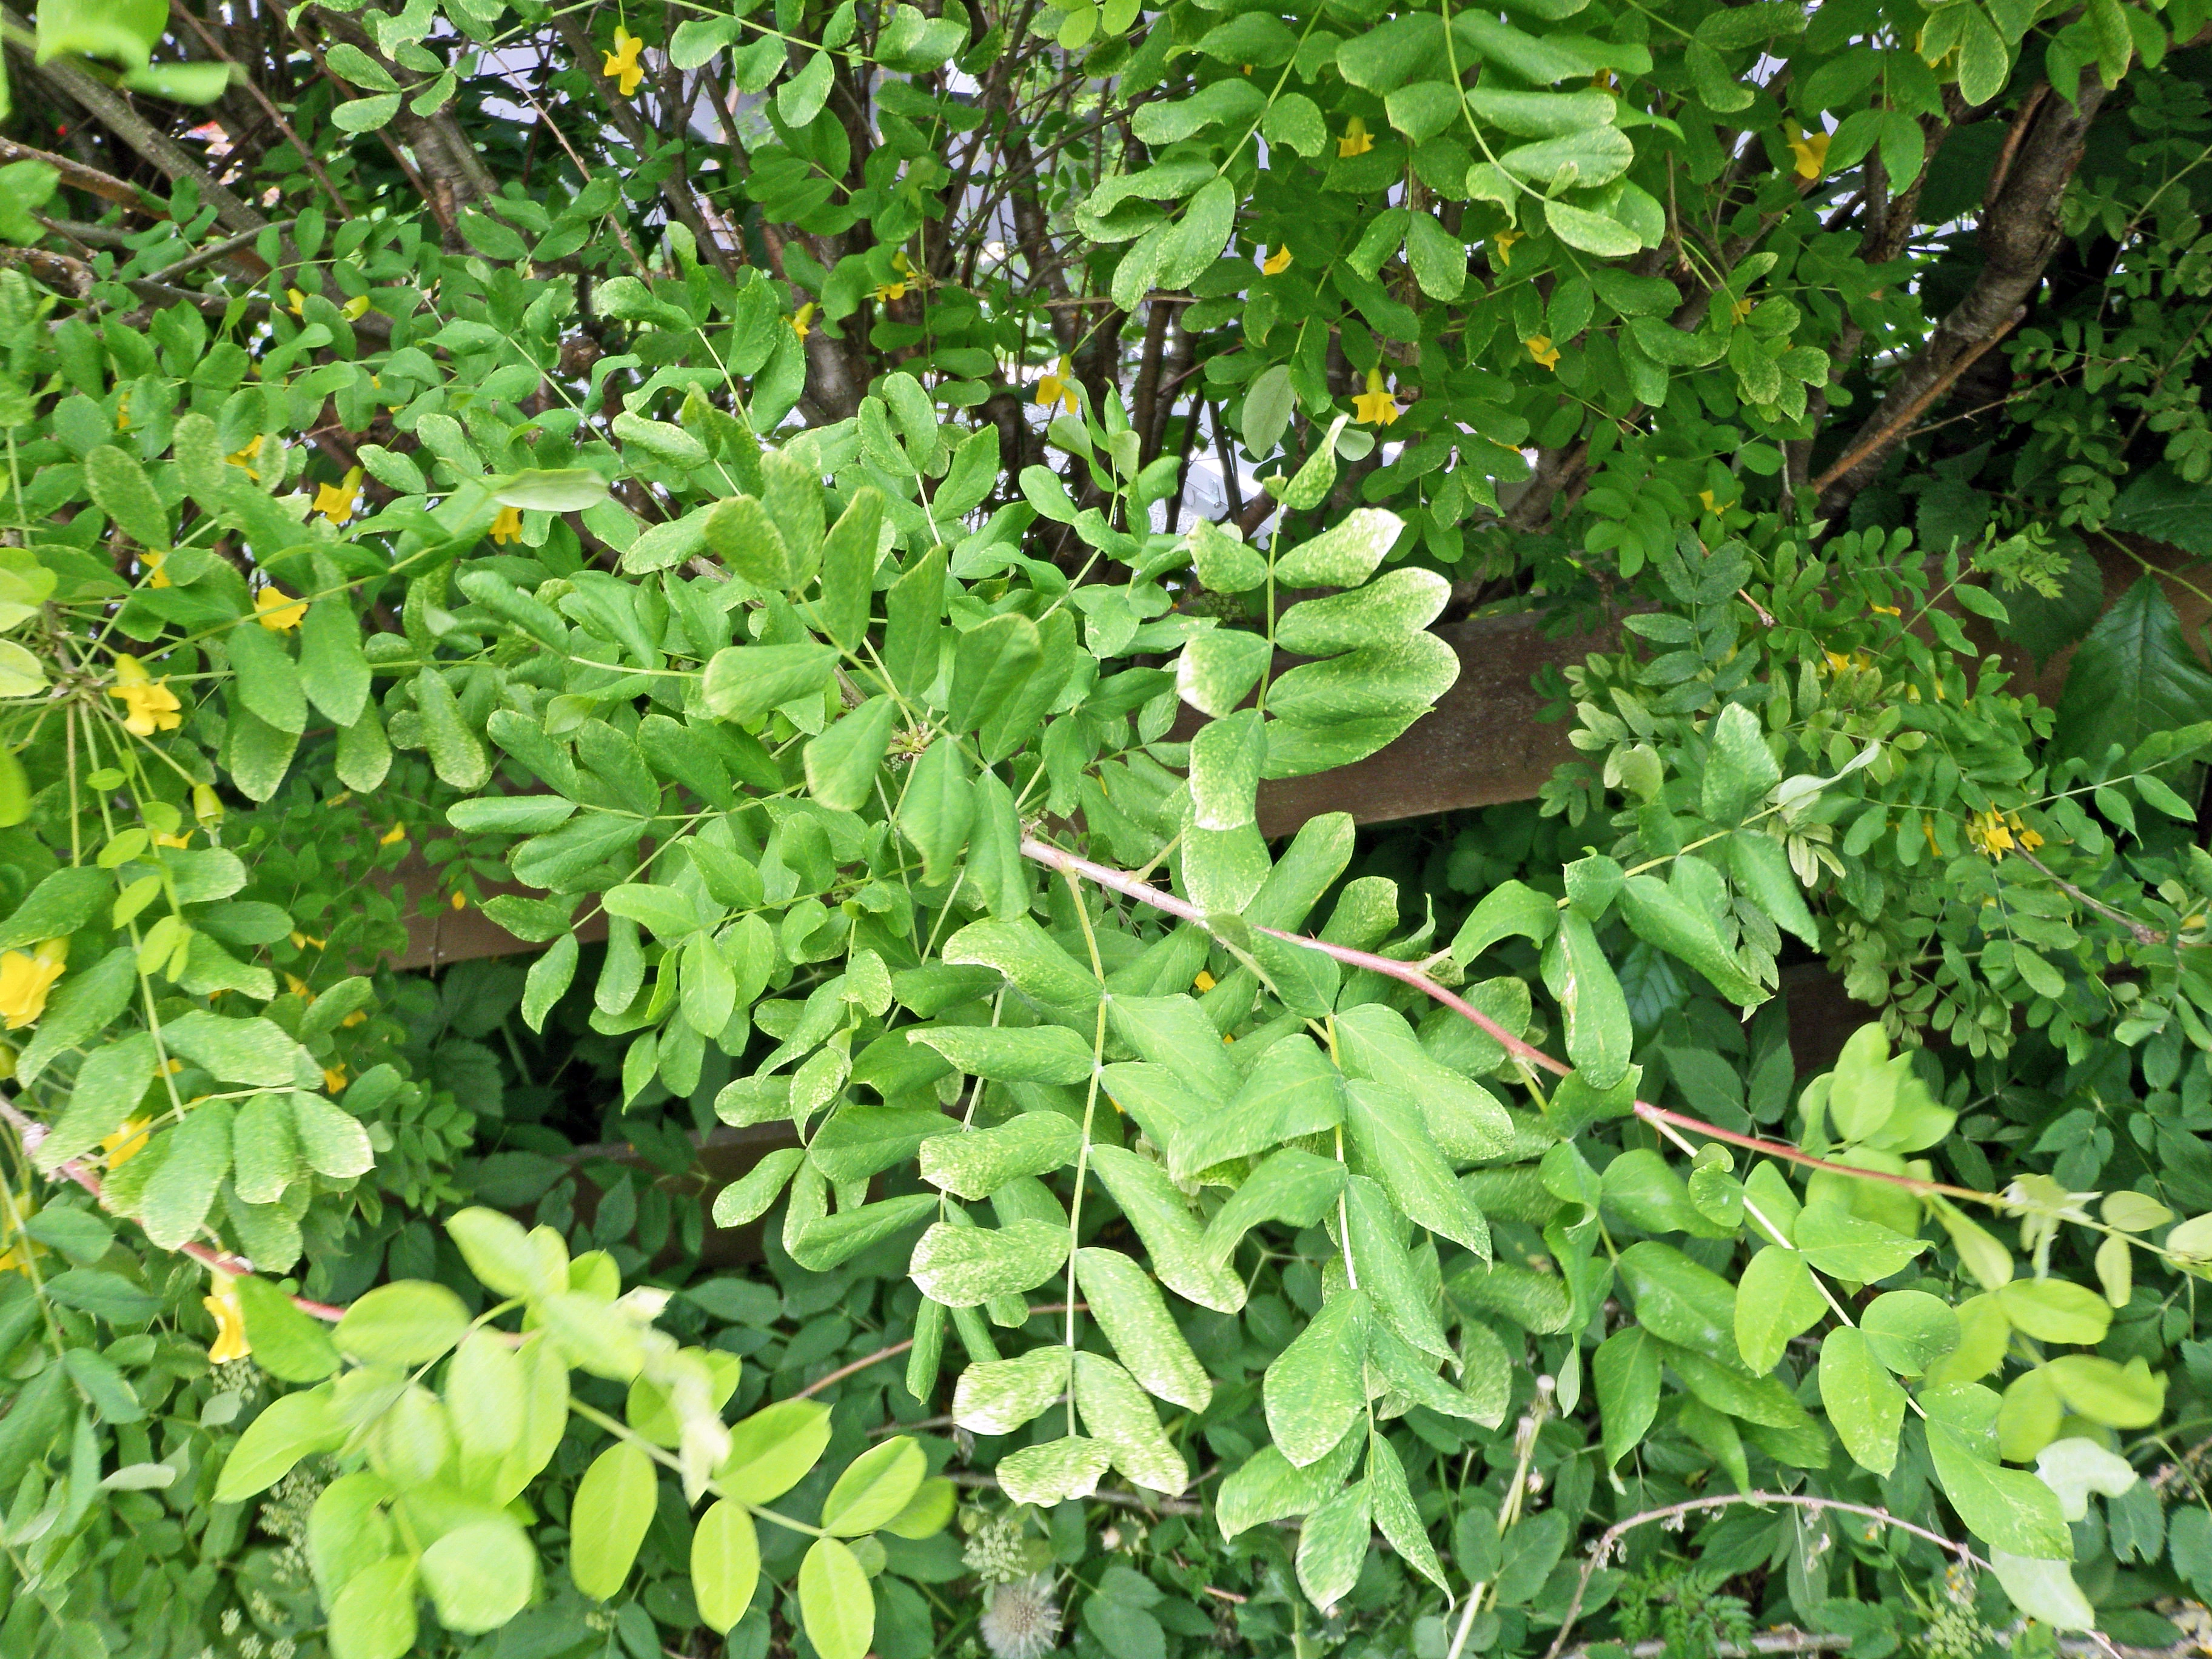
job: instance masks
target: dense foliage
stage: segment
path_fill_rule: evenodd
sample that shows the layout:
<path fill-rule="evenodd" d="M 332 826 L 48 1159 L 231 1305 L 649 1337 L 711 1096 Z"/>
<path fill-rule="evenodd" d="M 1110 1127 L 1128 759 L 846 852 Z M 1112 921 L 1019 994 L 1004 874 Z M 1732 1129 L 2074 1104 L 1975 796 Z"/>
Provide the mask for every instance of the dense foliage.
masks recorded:
<path fill-rule="evenodd" d="M 2192 1288 L 2212 1264 L 2212 859 L 2199 841 L 2212 680 L 2174 601 L 2212 543 L 2212 100 L 2203 5 L 1514 0 L 1509 9 L 1129 3 L 191 6 L 57 0 L 1 19 L 15 136 L 0 139 L 0 1656 L 697 1654 L 1158 1659 L 1202 1647 L 1347 1656 L 1742 1652 L 1762 1625 L 1808 1650 L 1960 1656 L 2194 1634 L 2212 1578 L 2203 1434 L 2212 1370 Z M 1601 626 L 1613 641 L 1552 686 L 1580 753 L 1530 802 L 1363 839 L 1357 799 L 1267 839 L 1262 790 L 1411 744 L 1462 667 L 1439 617 Z M 1792 1054 L 1784 969 L 1822 962 L 1864 1007 L 1832 1066 Z M 416 975 L 391 966 L 434 915 L 472 909 L 514 936 L 514 957 Z"/>

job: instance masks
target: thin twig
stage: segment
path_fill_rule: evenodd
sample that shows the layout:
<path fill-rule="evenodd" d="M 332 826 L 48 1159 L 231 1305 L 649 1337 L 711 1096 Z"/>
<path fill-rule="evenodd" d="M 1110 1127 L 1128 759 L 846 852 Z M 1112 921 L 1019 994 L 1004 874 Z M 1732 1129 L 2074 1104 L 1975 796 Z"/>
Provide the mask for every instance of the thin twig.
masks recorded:
<path fill-rule="evenodd" d="M 2166 943 L 2167 936 L 2129 916 L 2089 895 L 2078 887 L 2057 876 L 2025 848 L 2015 846 L 2009 851 L 2022 859 L 2057 886 L 2086 907 L 2124 927 L 2140 944 L 2154 945 Z"/>
<path fill-rule="evenodd" d="M 1857 1515 L 1899 1529 L 1943 1548 L 1977 1570 L 1988 1571 L 1989 1564 L 1967 1547 L 1936 1532 L 1896 1517 L 1887 1510 L 1813 1495 L 1753 1492 L 1696 1498 L 1641 1512 L 1616 1522 L 1602 1534 L 1587 1554 L 1577 1584 L 1557 1635 L 1544 1659 L 1559 1659 L 1578 1618 L 1591 1577 L 1610 1557 L 1620 1540 L 1629 1531 L 1653 1522 L 1683 1518 L 1696 1512 L 1747 1504 L 1756 1505 L 1781 1504 L 1821 1512 L 1834 1511 Z"/>
<path fill-rule="evenodd" d="M 1572 1068 L 1519 1037 L 1430 977 L 1419 965 L 1273 928 L 1254 927 L 1251 931 L 1329 956 L 1345 964 L 1383 975 L 1418 989 L 1469 1020 L 1516 1058 L 1559 1077 L 1569 1075 Z M 1785 1162 L 1893 1185 L 1923 1196 L 1940 1194 L 2001 1207 L 1997 1194 L 1835 1163 L 1780 1143 L 1729 1130 L 1638 1099 L 1632 1107 L 1636 1116 L 1654 1126 L 1670 1125 Z M 1203 927 L 1210 919 L 1200 908 L 1120 871 L 1079 857 L 1027 836 L 1020 848 L 1024 856 L 1054 869 L 1081 875 L 1097 884 Z"/>
<path fill-rule="evenodd" d="M 178 1247 L 181 1253 L 218 1272 L 234 1278 L 255 1274 L 257 1270 L 248 1260 L 190 1240 Z M 46 1127 L 22 1115 L 5 1097 L 0 1097 L 0 1116 L 15 1130 L 27 1161 L 46 1137 Z M 73 1159 L 58 1165 L 49 1177 L 65 1177 L 81 1186 L 105 1207 L 103 1189 L 98 1178 Z M 343 1318 L 347 1310 L 293 1295 L 291 1301 L 302 1311 L 332 1323 Z"/>
<path fill-rule="evenodd" d="M 1982 356 L 2000 343 L 2026 315 L 2026 307 L 2019 306 L 1990 335 L 1978 342 L 1936 376 L 1929 385 L 1890 419 L 1850 447 L 1838 460 L 1813 482 L 1812 489 L 1819 495 L 1874 454 L 1911 435 L 1908 429 L 1913 421 L 1948 392 Z"/>

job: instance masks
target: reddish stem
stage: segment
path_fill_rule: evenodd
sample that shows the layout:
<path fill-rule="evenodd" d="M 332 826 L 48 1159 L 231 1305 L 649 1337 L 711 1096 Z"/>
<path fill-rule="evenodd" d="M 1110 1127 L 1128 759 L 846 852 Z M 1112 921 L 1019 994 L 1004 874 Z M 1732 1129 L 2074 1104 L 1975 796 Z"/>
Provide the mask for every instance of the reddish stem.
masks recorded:
<path fill-rule="evenodd" d="M 1468 1019 L 1516 1058 L 1563 1078 L 1573 1069 L 1513 1034 L 1423 972 L 1419 965 L 1269 927 L 1259 927 L 1252 931 L 1325 954 L 1343 963 L 1386 975 L 1417 989 Z M 1786 1162 L 1893 1185 L 1922 1195 L 1938 1194 L 1990 1203 L 1990 1196 L 1968 1188 L 1843 1164 L 1813 1156 L 1788 1145 L 1736 1133 L 1640 1100 L 1634 1102 L 1634 1114 L 1645 1122 L 1682 1128 Z M 1156 908 L 1204 927 L 1208 915 L 1199 907 L 1131 875 L 1062 851 L 1031 837 L 1024 837 L 1021 851 L 1031 860 L 1070 875 L 1077 875 Z"/>
<path fill-rule="evenodd" d="M 234 1278 L 253 1275 L 258 1272 L 249 1260 L 189 1240 L 177 1248 L 184 1254 L 216 1271 Z M 21 1114 L 7 1100 L 0 1097 L 0 1115 L 15 1131 L 27 1158 L 46 1138 L 46 1127 Z M 59 1164 L 51 1174 L 74 1181 L 105 1207 L 104 1192 L 100 1180 L 74 1159 Z M 290 1299 L 300 1310 L 332 1323 L 343 1319 L 347 1310 L 294 1295 Z"/>

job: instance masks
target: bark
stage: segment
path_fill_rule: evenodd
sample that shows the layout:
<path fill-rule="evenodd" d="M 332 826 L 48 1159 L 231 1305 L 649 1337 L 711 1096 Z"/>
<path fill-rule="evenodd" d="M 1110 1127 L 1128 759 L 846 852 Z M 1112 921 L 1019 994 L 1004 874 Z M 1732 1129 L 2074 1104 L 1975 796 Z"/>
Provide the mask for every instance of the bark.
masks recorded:
<path fill-rule="evenodd" d="M 1840 519 L 1858 493 L 1879 475 L 1911 428 L 1906 411 L 1919 412 L 2016 321 L 2038 286 L 2061 238 L 2058 209 L 2064 190 L 2081 162 L 2088 131 L 2106 94 L 2093 72 L 2085 76 L 2074 106 L 2056 97 L 2037 100 L 1981 226 L 1982 266 L 1972 288 L 1896 376 L 1845 450 L 1852 464 L 1822 488 L 1815 515 L 1832 522 Z"/>

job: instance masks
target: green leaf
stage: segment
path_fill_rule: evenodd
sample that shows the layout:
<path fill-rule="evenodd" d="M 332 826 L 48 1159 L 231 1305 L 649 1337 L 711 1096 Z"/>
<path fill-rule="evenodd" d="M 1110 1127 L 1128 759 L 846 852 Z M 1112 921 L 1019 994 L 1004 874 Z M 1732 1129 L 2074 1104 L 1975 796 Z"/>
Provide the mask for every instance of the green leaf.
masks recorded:
<path fill-rule="evenodd" d="M 1335 526 L 1290 550 L 1276 562 L 1276 580 L 1287 586 L 1354 588 L 1367 580 L 1397 539 L 1404 526 L 1397 515 L 1376 507 L 1357 507 Z"/>
<path fill-rule="evenodd" d="M 1876 1359 L 1863 1333 L 1847 1326 L 1831 1330 L 1821 1344 L 1818 1373 L 1822 1404 L 1845 1448 L 1861 1466 L 1886 1477 L 1894 1466 L 1905 1401 L 1905 1392 Z"/>
<path fill-rule="evenodd" d="M 1549 229 L 1565 244 L 1579 251 L 1604 258 L 1623 258 L 1638 252 L 1644 244 L 1638 234 L 1614 218 L 1553 198 L 1544 203 L 1544 216 Z"/>
<path fill-rule="evenodd" d="M 1400 1556 L 1439 1589 L 1449 1593 L 1443 1570 L 1408 1486 L 1402 1462 L 1385 1436 L 1376 1433 L 1370 1436 L 1370 1457 L 1367 1480 L 1376 1524 Z"/>
<path fill-rule="evenodd" d="M 1274 639 L 1281 648 L 1304 655 L 1319 656 L 1385 643 L 1394 636 L 1425 629 L 1440 614 L 1449 599 L 1449 584 L 1433 571 L 1396 569 L 1356 590 L 1305 600 L 1289 608 L 1279 619 Z"/>
<path fill-rule="evenodd" d="M 1741 704 L 1729 704 L 1711 724 L 1701 784 L 1703 816 L 1717 823 L 1731 826 L 1739 821 L 1780 781 L 1781 772 L 1768 748 L 1757 715 Z"/>
<path fill-rule="evenodd" d="M 829 1410 L 812 1399 L 793 1399 L 771 1404 L 732 1426 L 731 1450 L 715 1472 L 714 1485 L 725 1496 L 741 1504 L 761 1504 L 772 1503 L 808 1474 L 827 1446 L 831 1431 Z"/>
<path fill-rule="evenodd" d="M 759 1579 L 760 1559 L 757 1530 L 750 1512 L 741 1504 L 724 1498 L 709 1506 L 693 1531 L 690 1555 L 691 1588 L 701 1620 L 719 1635 L 726 1635 L 750 1608 Z"/>
<path fill-rule="evenodd" d="M 800 1613 L 805 1633 L 821 1659 L 864 1659 L 874 1635 L 875 1603 L 866 1575 L 852 1550 L 836 1539 L 818 1538 L 809 1548 L 800 1565 L 798 1583 Z"/>
<path fill-rule="evenodd" d="M 426 1364 L 448 1352 L 469 1329 L 469 1313 L 459 1297 L 447 1287 L 430 1281 L 403 1280 L 371 1289 L 354 1302 L 333 1332 L 337 1348 L 363 1362 L 410 1365 Z"/>
<path fill-rule="evenodd" d="M 359 623 L 339 594 L 325 594 L 309 605 L 299 629 L 300 652 L 297 671 L 300 684 L 317 708 L 339 727 L 352 727 L 360 718 L 371 690 L 371 672 L 363 651 Z"/>
<path fill-rule="evenodd" d="M 182 1122 L 163 1133 L 167 1153 L 143 1190 L 135 1212 L 149 1240 L 161 1249 L 174 1250 L 197 1235 L 231 1165 L 233 1109 L 227 1100 L 205 1100 L 192 1107 Z"/>
<path fill-rule="evenodd" d="M 1188 1466 L 1160 1425 L 1156 1413 L 1137 1382 L 1122 1366 L 1097 1355 L 1078 1351 L 1073 1357 L 1073 1389 L 1077 1407 L 1087 1432 L 1108 1446 L 1114 1466 L 1136 1486 L 1178 1497 L 1188 1484 Z"/>
<path fill-rule="evenodd" d="M 2100 763 L 2113 742 L 2131 750 L 2152 733 L 2212 718 L 2212 678 L 2190 643 L 2178 617 L 2156 581 L 2144 575 L 2093 627 L 2071 659 L 2051 738 L 2058 753 Z"/>
<path fill-rule="evenodd" d="M 1490 1235 L 1484 1219 L 1467 1199 L 1424 1123 L 1413 1096 L 1397 1088 L 1368 1080 L 1353 1080 L 1345 1089 L 1346 1123 L 1365 1171 L 1381 1182 L 1401 1211 L 1410 1220 L 1458 1243 L 1486 1261 L 1490 1255 Z"/>
<path fill-rule="evenodd" d="M 416 1556 L 397 1553 L 355 1573 L 331 1605 L 327 1636 L 333 1659 L 399 1659 L 414 1650 L 417 1632 Z"/>
<path fill-rule="evenodd" d="M 214 1493 L 216 1503 L 238 1503 L 269 1488 L 305 1456 L 334 1448 L 344 1440 L 348 1426 L 333 1410 L 329 1384 L 303 1393 L 283 1395 L 272 1401 L 253 1419 L 224 1462 Z"/>
<path fill-rule="evenodd" d="M 744 1176 L 722 1188 L 714 1200 L 711 1218 L 717 1227 L 741 1227 L 757 1220 L 773 1205 L 807 1154 L 802 1147 L 782 1147 L 771 1150 Z"/>
<path fill-rule="evenodd" d="M 709 711 L 720 719 L 747 722 L 758 719 L 772 709 L 822 691 L 828 686 L 837 656 L 833 647 L 817 644 L 730 646 L 716 652 L 706 667 L 701 692 Z"/>
<path fill-rule="evenodd" d="M 1085 1437 L 1069 1436 L 1042 1444 L 1031 1446 L 1002 1457 L 995 1469 L 1000 1485 L 1010 1501 L 1048 1507 L 1068 1499 L 1089 1497 L 1110 1465 L 1110 1452 L 1103 1443 Z"/>
<path fill-rule="evenodd" d="M 955 1423 L 974 1433 L 997 1435 L 1011 1433 L 1037 1417 L 1067 1391 L 1071 1376 L 1070 1350 L 1061 1346 L 1039 1347 L 1012 1358 L 970 1364 L 957 1382 L 952 1413 Z"/>
<path fill-rule="evenodd" d="M 1601 1091 L 1611 1088 L 1627 1074 L 1633 1043 L 1633 1030 L 1624 994 L 1588 921 L 1571 908 L 1559 914 L 1557 933 L 1542 956 L 1542 977 L 1565 1015 L 1569 1057 L 1590 1086 Z"/>
<path fill-rule="evenodd" d="M 1887 1368 L 1902 1376 L 1921 1377 L 1959 1346 L 1962 1334 L 1959 1317 L 1948 1303 L 1923 1291 L 1899 1291 L 1881 1294 L 1866 1307 L 1859 1321 L 1871 1352 Z"/>
<path fill-rule="evenodd" d="M 1163 1285 L 1187 1299 L 1218 1313 L 1234 1314 L 1242 1310 L 1247 1292 L 1242 1278 L 1206 1255 L 1199 1223 L 1165 1171 L 1157 1164 L 1119 1146 L 1099 1143 L 1091 1149 L 1092 1167 L 1146 1247 L 1152 1269 Z"/>
<path fill-rule="evenodd" d="M 908 1040 L 933 1048 L 963 1074 L 1007 1082 L 1076 1084 L 1088 1080 L 1093 1066 L 1092 1045 L 1062 1026 L 1018 1027 L 934 1026 L 911 1030 Z"/>
<path fill-rule="evenodd" d="M 341 1359 L 326 1327 L 296 1307 L 290 1297 L 263 1277 L 248 1274 L 235 1283 L 246 1338 L 259 1368 L 284 1382 L 318 1382 L 337 1369 Z"/>
<path fill-rule="evenodd" d="M 34 1080 L 56 1055 L 84 1043 L 115 1020 L 127 1006 L 139 986 L 133 951 L 127 945 L 111 951 L 89 969 L 64 977 L 56 988 L 32 1037 L 16 1058 L 16 1078 L 25 1085 Z M 185 1018 L 203 1018 L 196 1013 Z"/>
<path fill-rule="evenodd" d="M 655 1512 L 658 1485 L 652 1460 L 634 1443 L 623 1440 L 606 1449 L 587 1468 L 577 1489 L 570 1510 L 570 1575 L 579 1590 L 595 1600 L 605 1601 L 621 1589 Z"/>
<path fill-rule="evenodd" d="M 315 1069 L 307 1052 L 270 1020 L 260 1018 L 229 1018 L 196 1009 L 165 1024 L 162 1035 L 166 1046 L 223 1080 L 264 1087 L 282 1087 L 294 1083 L 301 1067 Z"/>
<path fill-rule="evenodd" d="M 967 846 L 976 805 L 976 793 L 956 742 L 950 737 L 939 737 L 914 763 L 896 813 L 900 831 L 923 857 L 923 881 L 933 886 L 951 878 L 953 862 Z"/>
<path fill-rule="evenodd" d="M 232 629 L 226 640 L 237 695 L 257 717 L 278 731 L 296 735 L 307 730 L 307 711 L 300 669 L 273 633 L 248 620 Z"/>
<path fill-rule="evenodd" d="M 1794 1227 L 1796 1247 L 1813 1267 L 1834 1278 L 1856 1283 L 1873 1283 L 1894 1274 L 1927 1248 L 1927 1241 L 1908 1237 L 1881 1224 L 1863 1219 L 1835 1202 L 1825 1201 L 1807 1205 Z"/>
<path fill-rule="evenodd" d="M 349 1179 L 366 1173 L 374 1165 L 374 1153 L 367 1130 L 358 1119 L 320 1096 L 295 1090 L 290 1096 L 294 1125 L 301 1156 L 313 1170 L 335 1179 Z"/>
<path fill-rule="evenodd" d="M 84 485 L 94 505 L 125 534 L 147 549 L 166 550 L 172 544 L 168 517 L 145 472 L 136 459 L 112 444 L 101 444 L 84 455 Z M 52 4 L 49 0 L 40 13 L 42 32 Z"/>
<path fill-rule="evenodd" d="M 1025 1217 L 997 1230 L 933 1223 L 916 1245 L 908 1272 L 915 1283 L 931 1299 L 954 1308 L 976 1306 L 997 1296 L 1019 1294 L 1044 1282 L 1066 1262 L 1069 1243 L 1066 1227 Z"/>
<path fill-rule="evenodd" d="M 420 1577 L 442 1624 L 449 1630 L 472 1633 L 493 1631 L 510 1622 L 529 1601 L 538 1574 L 535 1552 L 520 1524 L 504 1514 L 465 1524 L 441 1535 L 425 1549 L 419 1563 Z"/>
<path fill-rule="evenodd" d="M 1926 1425 L 1929 1448 L 1936 1479 L 1966 1526 L 1994 1548 L 2034 1559 L 2066 1560 L 2072 1556 L 2071 1542 L 2055 1492 L 2033 1474 L 2004 1468 L 1979 1455 L 1966 1435 L 1949 1423 L 1931 1416 Z"/>
<path fill-rule="evenodd" d="M 1747 1266 L 1736 1286 L 1734 1328 L 1737 1348 L 1743 1361 L 1756 1373 L 1771 1371 L 1793 1338 L 1813 1328 L 1827 1312 L 1827 1304 L 1802 1255 L 1776 1244 L 1762 1248 Z"/>
<path fill-rule="evenodd" d="M 1353 1589 L 1364 1562 L 1373 1525 L 1370 1483 L 1362 1480 L 1322 1504 L 1309 1516 L 1301 1530 L 1296 1560 L 1298 1583 L 1316 1607 L 1329 1611 Z"/>
<path fill-rule="evenodd" d="M 1126 1255 L 1115 1250 L 1091 1247 L 1075 1252 L 1077 1281 L 1093 1319 L 1105 1334 L 1121 1363 L 1149 1393 L 1195 1412 L 1204 1412 L 1212 1399 L 1212 1382 L 1168 1310 L 1154 1279 Z"/>
<path fill-rule="evenodd" d="M 879 696 L 844 714 L 828 731 L 808 744 L 803 757 L 809 793 L 823 805 L 836 811 L 856 811 L 872 799 L 878 776 L 901 711 L 890 696 Z"/>
<path fill-rule="evenodd" d="M 153 1079 L 159 1057 L 150 1034 L 136 1032 L 92 1051 L 82 1063 L 67 1105 L 33 1156 L 33 1165 L 46 1173 L 93 1148 L 123 1124 L 138 1107 Z"/>
<path fill-rule="evenodd" d="M 840 646 L 855 648 L 866 631 L 872 603 L 874 574 L 878 557 L 884 509 L 883 493 L 870 485 L 854 492 L 851 501 L 828 533 L 823 544 L 820 608 L 823 631 Z"/>
<path fill-rule="evenodd" d="M 2068 1354 L 2049 1360 L 2042 1370 L 2069 1409 L 2091 1421 L 2110 1428 L 2136 1430 L 2148 1427 L 2158 1421 L 2166 1401 L 2166 1378 L 2152 1372 L 2140 1354 L 2123 1364 L 2099 1355 Z"/>
<path fill-rule="evenodd" d="M 434 769 L 441 781 L 459 790 L 472 791 L 482 787 L 489 777 L 490 763 L 482 743 L 470 726 L 442 673 L 428 666 L 418 672 L 415 679 L 416 705 Z"/>
<path fill-rule="evenodd" d="M 1036 623 L 1018 612 L 1005 612 L 962 634 L 955 651 L 951 686 L 947 714 L 947 729 L 954 734 L 975 730 L 983 726 L 1037 669 L 1042 649 Z"/>
<path fill-rule="evenodd" d="M 1617 1266 L 1621 1282 L 1634 1299 L 1639 1324 L 1652 1334 L 1735 1370 L 1743 1364 L 1734 1339 L 1737 1292 L 1727 1281 L 1667 1244 L 1644 1240 L 1622 1252 Z"/>
<path fill-rule="evenodd" d="M 1609 1469 L 1642 1441 L 1656 1418 L 1660 1395 L 1661 1367 L 1656 1340 L 1644 1331 L 1632 1328 L 1616 1332 L 1601 1345 L 1590 1362 L 1601 1417 L 1604 1455 Z"/>
<path fill-rule="evenodd" d="M 854 1461 L 839 1478 L 823 1504 L 822 1526 L 831 1534 L 849 1537 L 873 1532 L 900 1514 L 921 1486 L 929 1469 L 919 1443 L 910 1436 L 896 1436 L 878 1443 Z"/>
<path fill-rule="evenodd" d="M 1263 1400 L 1269 1432 L 1275 1445 L 1294 1467 L 1304 1468 L 1318 1462 L 1340 1443 L 1367 1406 L 1364 1364 L 1371 1304 L 1364 1290 L 1345 1289 L 1333 1296 L 1267 1368 L 1263 1382 Z"/>

